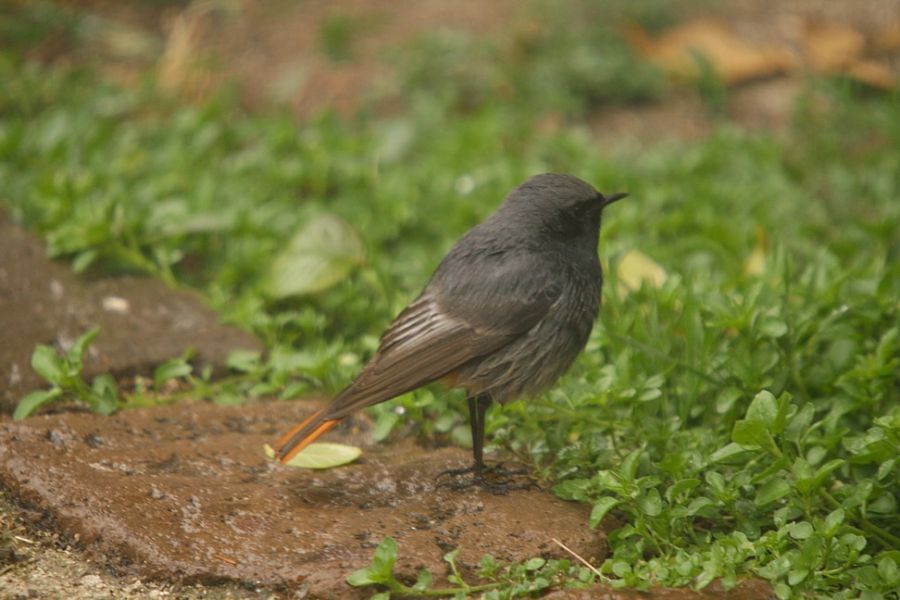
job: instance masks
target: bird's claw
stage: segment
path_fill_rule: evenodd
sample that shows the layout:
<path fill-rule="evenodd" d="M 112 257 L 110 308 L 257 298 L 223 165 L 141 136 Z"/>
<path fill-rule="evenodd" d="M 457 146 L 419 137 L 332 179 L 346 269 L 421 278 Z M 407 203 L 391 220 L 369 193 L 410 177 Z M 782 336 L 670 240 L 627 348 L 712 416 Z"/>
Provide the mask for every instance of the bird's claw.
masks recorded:
<path fill-rule="evenodd" d="M 490 466 L 474 464 L 464 468 L 450 469 L 440 472 L 437 476 L 438 482 L 437 487 L 450 489 L 455 491 L 464 490 L 476 486 L 496 494 L 505 494 L 511 491 L 539 488 L 536 482 L 530 478 L 530 471 L 525 468 L 506 469 L 501 462 Z M 516 476 L 525 476 L 529 478 L 525 481 L 515 481 Z M 440 481 L 444 476 L 449 479 Z M 463 478 L 467 475 L 472 477 Z"/>

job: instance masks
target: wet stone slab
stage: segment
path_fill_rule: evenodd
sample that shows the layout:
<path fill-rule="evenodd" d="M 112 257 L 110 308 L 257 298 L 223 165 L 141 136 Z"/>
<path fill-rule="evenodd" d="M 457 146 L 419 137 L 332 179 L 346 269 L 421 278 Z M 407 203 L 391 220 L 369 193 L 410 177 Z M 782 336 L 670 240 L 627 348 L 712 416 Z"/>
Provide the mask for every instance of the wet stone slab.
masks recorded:
<path fill-rule="evenodd" d="M 179 355 L 189 347 L 195 350 L 193 362 L 199 367 L 212 366 L 215 373 L 224 372 L 225 359 L 233 349 L 263 350 L 261 343 L 250 334 L 238 328 L 221 324 L 218 317 L 197 294 L 184 290 L 172 290 L 160 281 L 145 277 L 117 277 L 95 280 L 78 277 L 65 265 L 49 259 L 42 243 L 36 236 L 16 225 L 8 214 L 0 208 L 0 411 L 12 411 L 21 397 L 30 391 L 47 385 L 30 367 L 30 357 L 37 344 L 47 344 L 65 352 L 79 336 L 92 327 L 100 327 L 100 334 L 86 354 L 83 375 L 88 378 L 101 373 L 111 373 L 118 378 L 136 375 L 150 375 L 157 364 Z"/>
<path fill-rule="evenodd" d="M 83 413 L 59 414 L 0 424 L 0 482 L 22 501 L 43 511 L 60 530 L 78 540 L 95 560 L 133 574 L 170 580 L 211 582 L 232 580 L 279 588 L 307 588 L 312 597 L 367 597 L 372 591 L 353 590 L 344 581 L 349 573 L 369 563 L 374 547 L 387 534 L 397 539 L 400 549 L 396 572 L 412 581 L 423 566 L 437 575 L 446 574 L 442 554 L 461 545 L 458 562 L 471 573 L 485 552 L 504 562 L 537 556 L 564 556 L 551 539 L 557 537 L 585 558 L 601 561 L 606 551 L 605 535 L 587 528 L 588 507 L 559 500 L 546 491 L 532 490 L 497 495 L 477 489 L 455 491 L 435 486 L 439 471 L 468 464 L 470 452 L 457 448 L 424 449 L 408 442 L 390 445 L 372 445 L 365 419 L 351 419 L 325 438 L 365 446 L 363 457 L 357 463 L 328 471 L 310 471 L 283 467 L 265 459 L 262 447 L 315 408 L 315 403 L 293 402 L 230 407 L 196 404 L 128 411 L 106 418 Z"/>

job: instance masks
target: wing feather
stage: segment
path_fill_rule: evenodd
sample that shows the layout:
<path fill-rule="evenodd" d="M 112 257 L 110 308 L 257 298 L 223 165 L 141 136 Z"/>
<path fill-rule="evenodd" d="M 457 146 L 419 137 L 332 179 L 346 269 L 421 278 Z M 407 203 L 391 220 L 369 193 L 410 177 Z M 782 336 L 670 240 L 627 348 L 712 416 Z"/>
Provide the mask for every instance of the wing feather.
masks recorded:
<path fill-rule="evenodd" d="M 359 375 L 332 403 L 327 412 L 327 418 L 340 418 L 356 410 L 397 396 L 439 379 L 473 358 L 492 351 L 510 342 L 518 335 L 479 331 L 460 320 L 444 314 L 433 299 L 421 298 L 401 313 L 393 325 L 383 336 L 379 349 Z"/>
<path fill-rule="evenodd" d="M 382 337 L 378 350 L 353 382 L 335 398 L 326 410 L 325 419 L 339 419 L 360 408 L 385 401 L 443 377 L 475 358 L 494 352 L 512 342 L 542 320 L 562 292 L 558 272 L 535 273 L 534 264 L 520 258 L 496 255 L 484 258 L 488 264 L 469 264 L 465 278 L 450 278 L 456 285 L 445 283 L 443 263 L 422 295 L 401 312 Z"/>

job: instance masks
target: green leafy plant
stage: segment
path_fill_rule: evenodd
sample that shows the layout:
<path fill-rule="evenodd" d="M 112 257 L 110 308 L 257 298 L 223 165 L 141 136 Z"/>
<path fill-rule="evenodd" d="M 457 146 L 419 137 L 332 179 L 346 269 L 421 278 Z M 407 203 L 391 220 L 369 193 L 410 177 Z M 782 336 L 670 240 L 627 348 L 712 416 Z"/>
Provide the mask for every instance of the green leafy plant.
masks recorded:
<path fill-rule="evenodd" d="M 193 373 L 193 367 L 188 361 L 193 352 L 189 350 L 184 355 L 170 359 L 160 364 L 154 369 L 153 380 L 155 392 L 163 392 L 167 383 L 174 380 L 187 377 Z"/>
<path fill-rule="evenodd" d="M 31 365 L 35 372 L 52 385 L 49 389 L 30 392 L 20 400 L 13 415 L 13 419 L 22 419 L 31 415 L 41 407 L 51 402 L 68 401 L 82 401 L 94 412 L 106 415 L 113 413 L 118 407 L 118 388 L 115 380 L 110 374 L 102 374 L 93 378 L 89 385 L 82 377 L 83 359 L 91 344 L 99 334 L 99 328 L 93 328 L 75 340 L 66 353 L 58 353 L 52 346 L 38 345 L 31 356 Z"/>
<path fill-rule="evenodd" d="M 485 586 L 470 586 L 460 577 L 454 561 L 458 550 L 451 551 L 444 556 L 453 571 L 452 580 L 459 587 L 447 588 L 430 588 L 434 576 L 426 569 L 422 569 L 414 585 L 408 586 L 399 581 L 394 574 L 393 568 L 396 561 L 398 549 L 396 541 L 390 537 L 384 537 L 374 552 L 370 565 L 354 572 L 347 577 L 347 582 L 354 587 L 361 587 L 375 585 L 386 587 L 387 591 L 372 597 L 386 600 L 392 596 L 448 596 L 465 595 L 469 593 L 483 591 L 494 588 L 497 584 L 489 584 Z"/>
<path fill-rule="evenodd" d="M 393 571 L 399 549 L 396 542 L 392 537 L 384 537 L 374 552 L 370 565 L 354 572 L 346 580 L 353 587 L 380 586 L 388 589 L 372 597 L 385 600 L 391 597 L 431 597 L 450 596 L 460 599 L 468 598 L 473 594 L 481 594 L 488 600 L 498 600 L 532 596 L 570 579 L 576 586 L 593 581 L 593 575 L 588 569 L 573 566 L 568 560 L 547 560 L 543 558 L 534 558 L 519 564 L 501 565 L 490 555 L 483 555 L 477 573 L 478 577 L 490 582 L 476 585 L 467 583 L 456 564 L 456 558 L 459 552 L 458 548 L 445 554 L 443 558 L 451 571 L 447 577 L 453 587 L 432 587 L 434 575 L 426 569 L 420 570 L 415 583 L 409 586 L 398 580 Z"/>

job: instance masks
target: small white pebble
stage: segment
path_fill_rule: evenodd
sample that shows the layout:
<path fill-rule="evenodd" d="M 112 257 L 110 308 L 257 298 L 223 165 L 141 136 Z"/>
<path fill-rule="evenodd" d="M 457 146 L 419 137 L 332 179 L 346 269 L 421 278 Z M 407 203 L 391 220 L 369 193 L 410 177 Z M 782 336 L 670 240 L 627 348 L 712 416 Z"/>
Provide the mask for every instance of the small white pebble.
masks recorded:
<path fill-rule="evenodd" d="M 121 314 L 125 314 L 129 312 L 130 308 L 129 302 L 124 298 L 116 296 L 107 296 L 102 299 L 102 308 L 107 311 Z"/>
<path fill-rule="evenodd" d="M 9 387 L 14 387 L 19 384 L 22 378 L 19 366 L 17 363 L 12 363 L 8 380 Z"/>
<path fill-rule="evenodd" d="M 95 574 L 88 574 L 81 577 L 80 582 L 81 586 L 92 587 L 99 587 L 103 585 L 103 583 L 99 575 Z"/>

